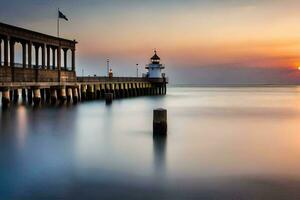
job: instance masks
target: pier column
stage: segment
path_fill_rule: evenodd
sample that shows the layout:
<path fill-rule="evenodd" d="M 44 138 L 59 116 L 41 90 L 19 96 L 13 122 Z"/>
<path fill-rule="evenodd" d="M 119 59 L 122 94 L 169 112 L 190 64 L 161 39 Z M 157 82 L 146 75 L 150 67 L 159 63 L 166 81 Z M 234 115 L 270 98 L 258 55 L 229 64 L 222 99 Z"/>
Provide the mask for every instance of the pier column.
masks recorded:
<path fill-rule="evenodd" d="M 33 101 L 35 106 L 40 105 L 41 101 L 41 93 L 40 88 L 34 88 L 33 90 L 34 98 L 33 96 Z"/>
<path fill-rule="evenodd" d="M 51 101 L 51 95 L 50 88 L 46 88 L 45 90 L 46 102 L 46 103 L 50 103 Z"/>
<path fill-rule="evenodd" d="M 45 100 L 45 90 L 43 87 L 41 90 L 40 88 L 41 98 L 41 102 L 44 102 Z"/>
<path fill-rule="evenodd" d="M 86 96 L 86 85 L 83 85 L 82 83 L 81 88 L 81 100 L 84 101 L 87 99 Z"/>
<path fill-rule="evenodd" d="M 61 104 L 62 104 L 67 100 L 66 91 L 66 87 L 65 86 L 61 86 L 60 90 L 59 91 L 59 99 Z"/>
<path fill-rule="evenodd" d="M 25 103 L 26 103 L 26 89 L 23 88 L 22 91 L 22 102 Z"/>
<path fill-rule="evenodd" d="M 21 42 L 22 48 L 22 62 L 23 68 L 26 68 L 26 58 L 27 54 L 26 50 L 27 50 L 26 46 L 26 42 L 22 41 L 24 42 Z"/>
<path fill-rule="evenodd" d="M 56 54 L 55 50 L 56 51 L 55 47 L 52 47 L 52 68 L 54 71 L 56 67 L 55 62 L 56 64 L 56 57 L 55 52 Z"/>
<path fill-rule="evenodd" d="M 101 98 L 105 98 L 105 84 L 100 84 L 101 90 Z"/>
<path fill-rule="evenodd" d="M 58 75 L 58 79 L 60 83 L 61 80 L 61 46 L 58 46 L 57 51 L 57 61 Z"/>
<path fill-rule="evenodd" d="M 50 63 L 50 51 L 51 47 L 49 45 L 45 48 L 47 48 L 46 52 L 47 51 L 46 55 L 47 54 L 46 58 L 47 56 L 47 69 L 50 69 L 51 68 Z"/>
<path fill-rule="evenodd" d="M 73 102 L 75 105 L 78 101 L 78 89 L 79 88 L 75 87 L 72 89 L 73 95 Z"/>
<path fill-rule="evenodd" d="M 119 83 L 116 83 L 115 86 L 115 98 L 120 98 L 119 85 Z"/>
<path fill-rule="evenodd" d="M 64 70 L 67 70 L 67 66 L 68 68 L 67 63 L 67 55 L 68 49 L 67 48 L 63 48 L 64 56 Z"/>
<path fill-rule="evenodd" d="M 40 46 L 37 44 L 34 45 L 35 49 L 35 68 L 38 69 L 39 67 L 39 50 Z"/>
<path fill-rule="evenodd" d="M 129 97 L 128 87 L 127 83 L 124 83 L 124 97 Z"/>
<path fill-rule="evenodd" d="M 75 71 L 75 49 L 72 49 L 72 71 Z"/>
<path fill-rule="evenodd" d="M 55 105 L 57 101 L 57 89 L 55 88 L 50 88 L 50 97 L 51 101 L 50 99 L 52 105 Z"/>
<path fill-rule="evenodd" d="M 9 56 L 8 51 L 8 39 L 6 36 L 4 39 L 4 66 L 8 66 L 8 54 Z"/>
<path fill-rule="evenodd" d="M 33 42 L 29 41 L 28 46 L 28 68 L 32 68 L 32 43 Z"/>
<path fill-rule="evenodd" d="M 31 105 L 33 100 L 32 93 L 32 89 L 28 89 L 27 91 L 28 103 L 30 105 Z"/>
<path fill-rule="evenodd" d="M 16 103 L 18 102 L 19 98 L 19 94 L 18 89 L 14 89 L 13 92 L 13 102 Z"/>
<path fill-rule="evenodd" d="M 73 98 L 71 97 L 73 97 L 72 92 L 73 92 L 71 87 L 68 87 L 67 90 L 67 102 L 70 103 Z"/>
<path fill-rule="evenodd" d="M 2 89 L 2 106 L 4 107 L 8 107 L 10 103 L 10 93 L 9 88 L 6 88 Z"/>
<path fill-rule="evenodd" d="M 15 46 L 14 48 L 15 44 L 15 41 L 12 39 L 10 39 L 10 66 L 13 67 L 14 67 L 15 61 Z"/>
<path fill-rule="evenodd" d="M 0 66 L 2 66 L 2 39 L 0 36 Z"/>
<path fill-rule="evenodd" d="M 45 69 L 46 68 L 45 61 L 45 55 L 46 57 L 45 53 L 45 49 L 46 45 L 44 44 L 41 45 L 42 53 L 42 68 Z"/>
<path fill-rule="evenodd" d="M 96 99 L 100 99 L 101 97 L 101 89 L 99 84 L 96 84 L 95 86 L 95 90 L 96 96 L 95 94 Z"/>
<path fill-rule="evenodd" d="M 87 99 L 89 100 L 93 100 L 94 98 L 94 85 L 89 84 L 88 86 L 87 84 Z"/>

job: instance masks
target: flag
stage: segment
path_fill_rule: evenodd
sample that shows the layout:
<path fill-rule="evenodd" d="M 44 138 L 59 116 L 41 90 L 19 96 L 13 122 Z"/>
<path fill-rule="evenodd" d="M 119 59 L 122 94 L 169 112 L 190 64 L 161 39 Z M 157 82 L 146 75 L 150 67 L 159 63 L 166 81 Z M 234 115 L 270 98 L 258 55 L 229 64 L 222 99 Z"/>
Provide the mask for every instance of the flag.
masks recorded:
<path fill-rule="evenodd" d="M 67 22 L 68 20 L 68 18 L 60 11 L 58 11 L 58 18 L 61 18 L 66 20 Z"/>

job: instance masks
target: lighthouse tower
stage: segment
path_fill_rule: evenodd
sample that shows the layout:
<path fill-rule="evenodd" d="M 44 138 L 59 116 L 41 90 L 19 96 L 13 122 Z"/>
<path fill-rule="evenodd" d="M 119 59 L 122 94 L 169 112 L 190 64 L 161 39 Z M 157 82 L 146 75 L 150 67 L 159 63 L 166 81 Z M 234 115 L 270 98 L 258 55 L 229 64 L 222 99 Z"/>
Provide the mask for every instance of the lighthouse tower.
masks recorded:
<path fill-rule="evenodd" d="M 160 65 L 160 58 L 157 54 L 156 50 L 153 52 L 156 53 L 152 56 L 151 61 L 146 67 L 147 70 L 148 68 L 148 72 L 147 74 L 148 78 L 163 78 L 165 74 L 160 71 L 165 68 L 164 67 L 161 63 Z"/>

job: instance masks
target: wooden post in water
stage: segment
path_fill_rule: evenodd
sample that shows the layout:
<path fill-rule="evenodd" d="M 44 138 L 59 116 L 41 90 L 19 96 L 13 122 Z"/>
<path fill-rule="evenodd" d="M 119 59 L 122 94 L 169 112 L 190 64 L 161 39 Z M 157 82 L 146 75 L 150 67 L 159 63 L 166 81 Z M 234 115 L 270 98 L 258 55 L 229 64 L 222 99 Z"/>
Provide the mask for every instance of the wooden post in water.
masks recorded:
<path fill-rule="evenodd" d="M 106 104 L 111 104 L 113 100 L 113 94 L 111 93 L 106 93 L 105 96 Z"/>
<path fill-rule="evenodd" d="M 165 136 L 167 133 L 167 110 L 162 108 L 158 108 L 158 109 L 153 110 L 153 133 L 154 135 L 158 135 Z"/>
<path fill-rule="evenodd" d="M 36 106 L 40 105 L 41 101 L 41 95 L 40 88 L 34 88 L 33 91 L 33 96 L 34 94 L 33 99 L 34 105 Z"/>

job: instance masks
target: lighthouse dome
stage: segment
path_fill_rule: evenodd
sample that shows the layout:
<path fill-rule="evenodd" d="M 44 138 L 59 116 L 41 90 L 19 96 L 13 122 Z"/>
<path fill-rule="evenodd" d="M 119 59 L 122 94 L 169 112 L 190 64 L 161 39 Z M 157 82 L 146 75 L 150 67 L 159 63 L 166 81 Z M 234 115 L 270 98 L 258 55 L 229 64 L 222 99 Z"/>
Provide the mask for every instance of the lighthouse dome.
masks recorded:
<path fill-rule="evenodd" d="M 157 54 L 156 50 L 153 52 L 155 53 L 151 58 L 152 63 L 155 64 L 159 64 L 160 62 L 160 58 Z"/>

